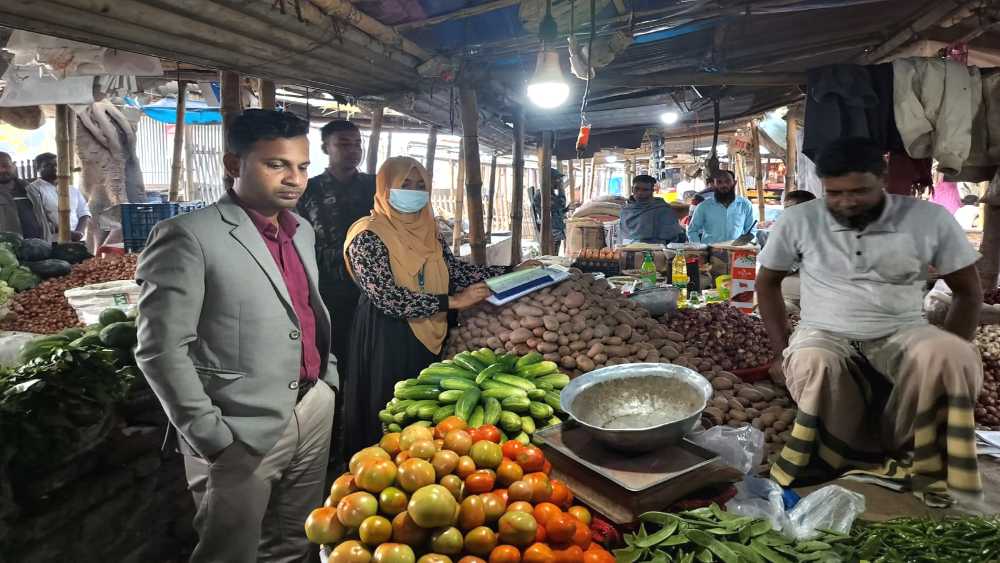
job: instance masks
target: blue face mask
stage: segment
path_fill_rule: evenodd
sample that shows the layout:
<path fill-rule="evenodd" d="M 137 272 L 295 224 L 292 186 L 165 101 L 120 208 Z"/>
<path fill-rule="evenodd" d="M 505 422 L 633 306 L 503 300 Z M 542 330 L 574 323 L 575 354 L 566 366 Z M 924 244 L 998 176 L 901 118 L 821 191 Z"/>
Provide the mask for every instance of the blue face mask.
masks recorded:
<path fill-rule="evenodd" d="M 429 192 L 421 190 L 411 190 L 398 188 L 394 188 L 390 190 L 389 204 L 396 210 L 402 213 L 415 213 L 420 211 L 427 205 L 429 198 Z"/>

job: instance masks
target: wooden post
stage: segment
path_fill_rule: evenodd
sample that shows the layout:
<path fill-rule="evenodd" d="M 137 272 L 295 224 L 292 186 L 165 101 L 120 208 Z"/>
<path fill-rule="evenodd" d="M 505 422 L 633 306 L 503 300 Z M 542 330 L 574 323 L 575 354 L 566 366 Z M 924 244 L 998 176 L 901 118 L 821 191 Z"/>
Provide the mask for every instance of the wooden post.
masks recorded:
<path fill-rule="evenodd" d="M 382 127 L 384 112 L 384 106 L 380 104 L 373 109 L 368 149 L 366 170 L 368 174 L 373 175 L 377 173 L 379 140 Z"/>
<path fill-rule="evenodd" d="M 791 109 L 786 119 L 787 124 L 785 164 L 786 169 L 785 180 L 785 193 L 797 189 L 797 156 L 798 152 L 797 139 L 798 122 Z"/>
<path fill-rule="evenodd" d="M 194 148 L 190 137 L 186 131 L 185 136 L 184 150 L 185 154 L 185 200 L 196 200 L 196 193 L 197 189 L 195 181 Z"/>
<path fill-rule="evenodd" d="M 491 157 L 488 195 L 487 202 L 486 235 L 487 243 L 491 240 L 493 229 L 494 214 L 497 178 L 497 161 L 498 157 L 496 152 L 494 151 Z"/>
<path fill-rule="evenodd" d="M 458 171 L 454 179 L 453 191 L 454 203 L 454 211 L 453 216 L 454 220 L 452 245 L 453 243 L 453 253 L 456 257 L 460 257 L 461 243 L 461 238 L 464 218 L 465 194 L 464 185 L 466 172 L 464 154 L 464 137 L 460 142 L 459 156 L 458 161 Z"/>
<path fill-rule="evenodd" d="M 982 257 L 977 264 L 981 284 L 984 291 L 996 288 L 1000 274 L 1000 206 L 994 206 L 987 203 L 984 207 L 983 216 L 983 237 L 979 251 Z"/>
<path fill-rule="evenodd" d="M 223 121 L 223 129 L 226 136 L 225 142 L 227 152 L 229 151 L 228 140 L 228 132 L 233 119 L 242 112 L 240 75 L 238 73 L 229 71 L 222 71 L 220 80 L 221 98 L 221 105 L 220 109 Z"/>
<path fill-rule="evenodd" d="M 571 204 L 576 202 L 576 194 L 577 192 L 575 168 L 576 170 L 576 159 L 570 159 L 568 162 L 569 201 Z"/>
<path fill-rule="evenodd" d="M 514 111 L 513 118 L 512 178 L 511 211 L 511 265 L 519 264 L 522 260 L 522 250 L 521 246 L 523 218 L 524 166 L 524 110 L 522 106 L 517 106 Z"/>
<path fill-rule="evenodd" d="M 463 158 L 466 172 L 465 185 L 470 228 L 469 237 L 473 264 L 486 265 L 486 246 L 482 192 L 482 169 L 480 161 L 478 133 L 479 114 L 475 86 L 463 80 L 459 87 L 463 133 Z"/>
<path fill-rule="evenodd" d="M 551 208 L 552 204 L 552 176 L 550 172 L 552 151 L 552 131 L 544 131 L 539 149 L 539 167 L 541 198 L 540 196 L 541 206 L 540 212 L 541 218 L 541 231 L 540 235 L 541 251 L 543 255 L 551 255 L 553 251 L 552 222 Z"/>
<path fill-rule="evenodd" d="M 437 133 L 437 126 L 431 125 L 428 132 L 428 138 L 426 150 L 425 165 L 432 184 L 433 185 L 434 166 L 436 157 Z"/>
<path fill-rule="evenodd" d="M 595 196 L 595 191 L 597 171 L 596 165 L 597 159 L 596 153 L 591 159 L 590 170 L 589 187 L 588 194 L 589 192 L 588 200 L 593 200 Z"/>
<path fill-rule="evenodd" d="M 69 185 L 72 172 L 72 160 L 70 130 L 70 123 L 73 116 L 70 107 L 66 105 L 57 105 L 56 112 L 57 176 L 57 188 L 58 238 L 59 242 L 71 242 L 70 208 Z"/>
<path fill-rule="evenodd" d="M 625 162 L 625 175 L 623 188 L 623 192 L 627 198 L 632 195 L 632 183 L 634 176 L 634 160 L 628 158 Z"/>
<path fill-rule="evenodd" d="M 178 92 L 176 101 L 175 122 L 172 161 L 168 197 L 168 201 L 173 202 L 178 201 L 178 196 L 180 187 L 181 173 L 184 168 L 183 161 L 183 149 L 185 142 L 185 122 L 187 87 L 187 81 L 180 80 L 178 83 Z"/>
<path fill-rule="evenodd" d="M 387 159 L 392 157 L 392 146 L 393 134 L 391 130 L 387 133 L 386 157 Z"/>
<path fill-rule="evenodd" d="M 757 192 L 758 214 L 758 221 L 763 224 L 765 215 L 765 206 L 763 176 L 764 166 L 761 158 L 760 147 L 760 134 L 757 120 L 751 121 L 751 132 L 752 138 L 750 158 L 753 164 L 755 176 L 755 187 Z"/>
<path fill-rule="evenodd" d="M 259 81 L 260 87 L 260 100 L 261 108 L 267 110 L 274 110 L 276 107 L 276 87 L 274 82 L 270 80 L 262 79 Z"/>

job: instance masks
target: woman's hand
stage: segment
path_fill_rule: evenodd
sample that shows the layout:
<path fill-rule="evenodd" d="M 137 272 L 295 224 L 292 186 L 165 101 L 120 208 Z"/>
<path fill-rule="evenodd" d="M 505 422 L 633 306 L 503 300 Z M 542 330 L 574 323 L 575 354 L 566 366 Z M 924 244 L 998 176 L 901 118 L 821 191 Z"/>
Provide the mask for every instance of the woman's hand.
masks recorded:
<path fill-rule="evenodd" d="M 462 310 L 474 306 L 491 295 L 492 293 L 488 286 L 484 283 L 480 282 L 465 288 L 455 295 L 449 297 L 449 309 Z"/>
<path fill-rule="evenodd" d="M 531 268 L 542 267 L 543 263 L 538 260 L 531 259 L 522 262 L 513 268 L 513 271 L 519 271 Z"/>

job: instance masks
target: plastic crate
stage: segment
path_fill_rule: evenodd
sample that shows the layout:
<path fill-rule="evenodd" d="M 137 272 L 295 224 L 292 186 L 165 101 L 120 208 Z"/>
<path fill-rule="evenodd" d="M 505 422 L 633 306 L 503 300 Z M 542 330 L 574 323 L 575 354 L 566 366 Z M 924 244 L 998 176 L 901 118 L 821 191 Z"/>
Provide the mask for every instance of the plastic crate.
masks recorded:
<path fill-rule="evenodd" d="M 148 237 L 155 224 L 162 220 L 178 215 L 179 207 L 178 203 L 146 203 L 144 204 L 120 204 L 122 223 L 124 247 L 127 252 L 140 252 L 144 247 Z"/>

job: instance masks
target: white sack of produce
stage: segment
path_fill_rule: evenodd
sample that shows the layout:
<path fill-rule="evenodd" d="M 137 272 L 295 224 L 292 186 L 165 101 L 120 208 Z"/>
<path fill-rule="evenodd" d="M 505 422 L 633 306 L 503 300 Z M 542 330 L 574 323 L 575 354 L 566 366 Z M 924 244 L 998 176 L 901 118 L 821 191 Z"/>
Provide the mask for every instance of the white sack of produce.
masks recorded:
<path fill-rule="evenodd" d="M 85 325 L 96 324 L 102 311 L 111 308 L 117 308 L 127 313 L 136 307 L 141 287 L 133 280 L 120 280 L 110 282 L 94 284 L 65 291 L 64 295 L 76 312 L 81 322 Z"/>
<path fill-rule="evenodd" d="M 651 317 L 647 311 L 612 287 L 604 279 L 596 280 L 591 275 L 575 274 L 565 282 L 538 291 L 500 307 L 485 304 L 465 311 L 460 317 L 461 326 L 451 331 L 446 355 L 450 357 L 462 351 L 486 347 L 498 353 L 511 352 L 520 356 L 536 350 L 546 360 L 556 362 L 566 372 L 578 375 L 603 366 L 637 362 L 668 362 L 680 356 L 681 351 L 677 343 L 684 340 L 683 335 L 674 333 Z"/>
<path fill-rule="evenodd" d="M 938 280 L 933 288 L 924 298 L 923 307 L 925 315 L 930 323 L 940 327 L 944 324 L 952 302 L 952 291 L 943 280 Z M 1000 324 L 1000 305 L 993 305 L 985 303 L 981 305 L 979 321 L 979 325 L 989 325 Z"/>
<path fill-rule="evenodd" d="M 14 366 L 19 364 L 18 357 L 21 347 L 26 343 L 39 337 L 38 334 L 23 332 L 14 332 L 2 331 L 0 334 L 0 367 L 5 367 Z"/>
<path fill-rule="evenodd" d="M 619 217 L 621 212 L 622 205 L 612 202 L 606 202 L 590 201 L 580 206 L 573 214 L 573 218 L 577 219 L 595 216 L 608 216 Z"/>

